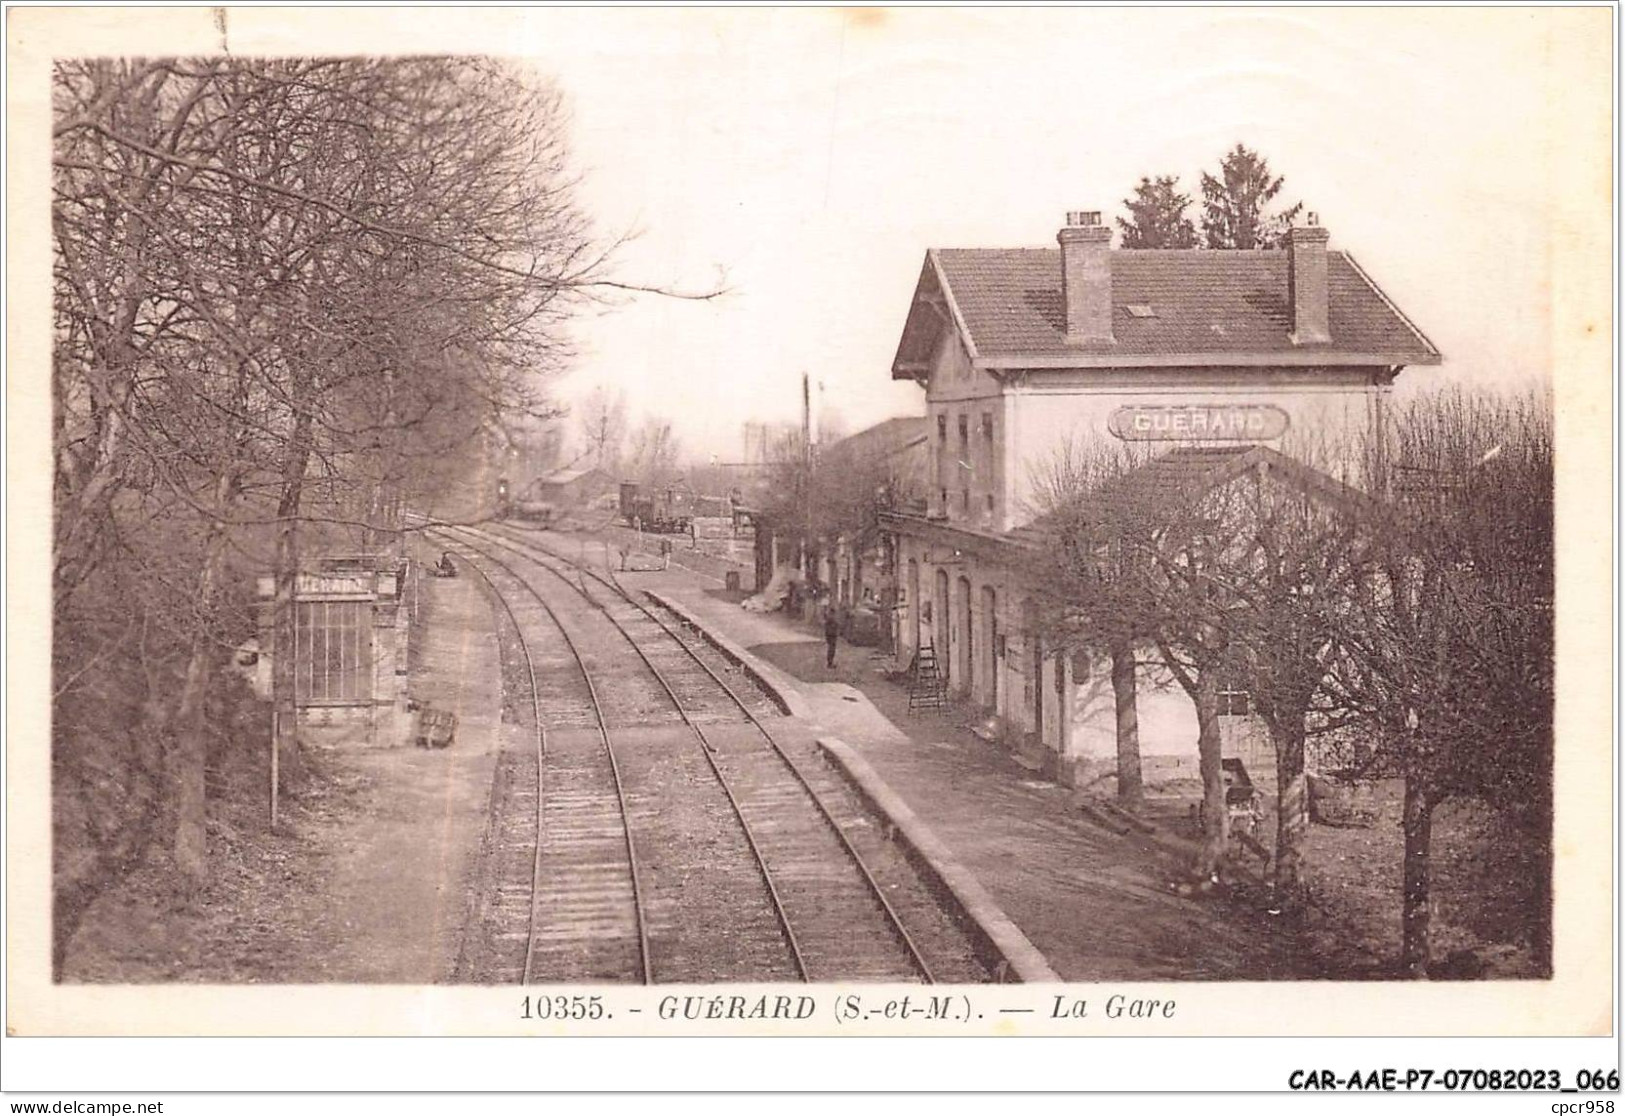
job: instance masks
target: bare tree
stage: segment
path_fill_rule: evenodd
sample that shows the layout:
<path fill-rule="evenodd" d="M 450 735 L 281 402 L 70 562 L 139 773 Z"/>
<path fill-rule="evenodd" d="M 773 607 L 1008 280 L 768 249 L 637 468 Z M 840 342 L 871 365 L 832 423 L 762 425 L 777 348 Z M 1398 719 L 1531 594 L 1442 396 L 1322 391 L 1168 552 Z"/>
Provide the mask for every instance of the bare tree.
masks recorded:
<path fill-rule="evenodd" d="M 1132 801 L 1138 788 L 1138 749 L 1135 728 L 1134 646 L 1143 640 L 1155 644 L 1162 664 L 1193 701 L 1198 721 L 1198 750 L 1204 786 L 1202 876 L 1219 868 L 1228 843 L 1228 820 L 1221 760 L 1219 684 L 1243 673 L 1275 746 L 1282 807 L 1278 823 L 1276 873 L 1281 893 L 1296 897 L 1300 889 L 1305 737 L 1344 720 L 1326 696 L 1323 681 L 1336 655 L 1335 629 L 1359 552 L 1357 541 L 1367 498 L 1328 475 L 1263 447 L 1180 447 L 1149 460 L 1129 447 L 1083 445 L 1059 456 L 1043 489 L 1047 512 L 1039 522 L 1049 544 L 1035 548 L 1034 570 L 1059 592 L 1056 625 L 1062 638 L 1112 658 L 1117 712 L 1120 794 Z"/>
<path fill-rule="evenodd" d="M 1437 806 L 1457 796 L 1477 796 L 1508 812 L 1546 848 L 1536 892 L 1549 897 L 1552 745 L 1554 556 L 1551 412 L 1545 400 L 1528 397 L 1506 400 L 1454 392 L 1421 399 L 1395 418 L 1396 495 L 1405 510 L 1406 529 L 1384 533 L 1346 631 L 1351 666 L 1338 680 L 1348 701 L 1372 725 L 1383 765 L 1405 779 L 1402 967 L 1414 976 L 1426 976 L 1432 961 L 1432 826 Z M 1549 963 L 1550 903 L 1540 918 L 1538 950 Z"/>
<path fill-rule="evenodd" d="M 1240 544 L 1230 549 L 1225 575 L 1241 606 L 1230 614 L 1237 664 L 1246 679 L 1253 709 L 1268 730 L 1275 755 L 1277 795 L 1276 829 L 1271 882 L 1278 908 L 1292 919 L 1302 914 L 1307 896 L 1303 847 L 1307 824 L 1306 744 L 1312 736 L 1341 731 L 1356 718 L 1335 682 L 1347 655 L 1344 633 L 1377 537 L 1392 527 L 1393 515 L 1377 500 L 1294 458 L 1262 451 L 1246 478 L 1234 519 L 1220 528 Z"/>
<path fill-rule="evenodd" d="M 122 592 L 152 605 L 140 611 L 144 666 L 161 647 L 177 666 L 173 684 L 154 682 L 139 709 L 163 755 L 162 804 L 177 868 L 195 880 L 203 874 L 207 696 L 225 653 L 254 625 L 239 591 L 245 566 L 277 569 L 279 643 L 285 645 L 302 530 L 369 541 L 398 536 L 402 504 L 441 483 L 445 464 L 496 416 L 546 412 L 545 378 L 569 356 L 561 325 L 576 300 L 623 287 L 604 274 L 605 253 L 572 203 L 559 96 L 544 82 L 495 62 L 452 58 L 231 60 L 62 61 L 54 70 L 55 496 L 54 582 L 59 707 L 91 693 L 102 671 L 135 661 L 134 636 L 110 630 L 103 615 Z M 56 749 L 69 757 L 104 747 L 91 735 L 64 736 L 81 719 L 59 717 Z M 287 655 L 277 655 L 281 711 L 292 717 Z"/>
<path fill-rule="evenodd" d="M 629 462 L 630 473 L 642 484 L 653 486 L 669 484 L 676 477 L 681 449 L 680 442 L 669 420 L 655 416 L 649 416 L 642 421 L 632 435 Z"/>
<path fill-rule="evenodd" d="M 1028 569 L 1035 579 L 1054 588 L 1052 614 L 1046 621 L 1059 645 L 1109 657 L 1114 711 L 1118 799 L 1131 808 L 1142 803 L 1144 794 L 1138 726 L 1138 647 L 1155 635 L 1152 602 L 1145 597 L 1148 586 L 1142 559 L 1149 544 L 1148 524 L 1142 520 L 1104 517 L 1095 499 L 1097 490 L 1143 463 L 1146 456 L 1125 445 L 1110 445 L 1097 441 L 1078 441 L 1064 445 L 1038 479 L 1036 503 L 1045 544 L 1034 549 Z"/>
<path fill-rule="evenodd" d="M 579 409 L 579 423 L 587 454 L 595 467 L 610 473 L 620 473 L 622 448 L 627 432 L 626 404 L 624 394 L 599 384 L 588 396 Z"/>
<path fill-rule="evenodd" d="M 1225 575 L 1232 542 L 1218 529 L 1228 510 L 1224 505 L 1236 498 L 1231 490 L 1215 488 L 1189 503 L 1171 494 L 1153 514 L 1164 524 L 1151 534 L 1151 544 L 1140 553 L 1147 573 L 1148 596 L 1155 601 L 1155 639 L 1163 663 L 1194 704 L 1198 725 L 1197 757 L 1204 790 L 1201 806 L 1202 845 L 1195 869 L 1198 876 L 1209 877 L 1220 871 L 1228 848 L 1228 811 L 1222 767 L 1219 692 L 1222 679 L 1233 674 L 1237 656 L 1233 645 L 1240 603 Z"/>
<path fill-rule="evenodd" d="M 1326 470 L 1261 447 L 1183 447 L 1146 462 L 1089 447 L 1056 463 L 1039 527 L 1056 545 L 1037 548 L 1034 573 L 1059 589 L 1061 637 L 1098 651 L 1126 633 L 1144 633 L 1196 707 L 1204 792 L 1201 873 L 1217 869 L 1226 849 L 1227 825 L 1218 728 L 1217 681 L 1242 676 L 1275 750 L 1279 796 L 1272 884 L 1282 908 L 1296 915 L 1305 902 L 1306 744 L 1320 733 L 1368 734 L 1376 746 L 1365 774 L 1395 773 L 1404 778 L 1403 965 L 1425 975 L 1430 961 L 1430 853 L 1433 811 L 1450 798 L 1474 795 L 1507 814 L 1547 851 L 1532 880 L 1535 893 L 1549 896 L 1553 601 L 1551 415 L 1543 400 L 1500 400 L 1456 393 L 1422 399 L 1398 416 L 1382 447 L 1297 447 L 1301 456 L 1325 458 Z M 1396 501 L 1353 488 L 1336 477 L 1356 458 L 1394 462 Z M 1549 959 L 1549 904 L 1536 925 L 1537 951 Z"/>

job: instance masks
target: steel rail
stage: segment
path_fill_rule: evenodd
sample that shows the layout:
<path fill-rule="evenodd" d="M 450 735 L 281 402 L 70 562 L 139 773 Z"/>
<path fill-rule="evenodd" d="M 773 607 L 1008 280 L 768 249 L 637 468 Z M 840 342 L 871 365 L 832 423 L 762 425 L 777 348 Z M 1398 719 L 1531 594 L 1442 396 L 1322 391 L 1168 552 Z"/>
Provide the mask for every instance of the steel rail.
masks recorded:
<path fill-rule="evenodd" d="M 701 745 L 701 751 L 729 802 L 754 857 L 801 980 L 808 983 L 811 979 L 805 959 L 788 917 L 780 892 L 743 810 L 716 761 L 714 746 L 677 696 L 668 681 L 622 624 L 585 590 L 585 585 L 572 584 L 568 576 L 545 562 L 526 554 L 534 564 L 553 575 L 603 614 L 630 645 L 666 693 L 687 727 L 696 735 Z M 497 544 L 524 554 L 523 550 L 512 542 L 486 532 L 486 537 Z M 573 563 L 568 563 L 575 569 L 597 578 L 595 573 Z"/>
<path fill-rule="evenodd" d="M 608 581 L 596 572 L 551 549 L 536 543 L 534 548 L 584 573 L 610 588 L 639 610 L 664 631 L 726 692 L 794 776 L 860 871 L 870 890 L 881 906 L 894 932 L 927 983 L 936 983 L 929 966 L 900 917 L 860 854 L 794 759 L 784 750 L 745 702 L 721 676 L 644 604 L 628 593 L 611 570 Z M 483 533 L 517 551 L 525 545 L 492 532 Z"/>
<path fill-rule="evenodd" d="M 561 633 L 585 682 L 609 763 L 620 813 L 631 878 L 634 914 L 637 930 L 642 984 L 652 984 L 653 980 L 638 864 L 619 767 L 604 719 L 596 688 L 582 656 L 552 607 L 524 578 L 499 558 L 459 540 L 447 530 L 430 528 L 425 534 L 437 534 L 456 545 L 461 545 L 500 567 L 518 582 L 541 606 Z M 539 735 L 537 829 L 536 846 L 533 867 L 531 912 L 522 982 L 527 986 L 531 981 L 541 883 L 540 876 L 544 818 L 542 788 L 542 763 L 545 756 L 545 732 L 540 714 L 539 691 L 528 646 L 513 610 L 493 579 L 474 562 L 470 564 L 489 585 L 514 625 L 530 674 L 533 708 Z"/>

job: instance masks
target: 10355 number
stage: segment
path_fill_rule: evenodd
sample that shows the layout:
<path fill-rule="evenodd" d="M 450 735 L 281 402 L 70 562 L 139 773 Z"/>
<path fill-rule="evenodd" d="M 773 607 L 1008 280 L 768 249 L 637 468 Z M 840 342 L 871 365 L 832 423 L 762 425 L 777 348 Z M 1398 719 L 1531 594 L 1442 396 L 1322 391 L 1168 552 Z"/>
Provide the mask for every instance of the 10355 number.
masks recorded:
<path fill-rule="evenodd" d="M 525 1020 L 596 1020 L 608 1018 L 600 995 L 576 995 L 528 996 L 523 997 L 521 1018 Z"/>

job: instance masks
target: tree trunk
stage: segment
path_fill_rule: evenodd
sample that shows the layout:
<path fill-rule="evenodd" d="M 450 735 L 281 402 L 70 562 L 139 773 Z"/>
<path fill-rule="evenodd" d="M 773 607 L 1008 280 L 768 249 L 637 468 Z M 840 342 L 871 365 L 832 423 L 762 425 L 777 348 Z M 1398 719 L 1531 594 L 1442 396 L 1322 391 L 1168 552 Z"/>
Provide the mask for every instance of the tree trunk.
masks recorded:
<path fill-rule="evenodd" d="M 368 483 L 368 496 L 367 505 L 362 515 L 364 525 L 361 530 L 361 550 L 370 553 L 374 551 L 381 534 L 378 527 L 382 520 L 385 496 L 382 481 L 375 480 Z"/>
<path fill-rule="evenodd" d="M 276 588 L 273 609 L 273 744 L 281 773 L 288 771 L 288 761 L 293 759 L 296 741 L 295 644 L 295 599 L 299 561 L 299 513 L 302 503 L 302 490 L 309 457 L 311 420 L 309 414 L 301 411 L 296 417 L 284 461 L 281 494 L 276 512 L 281 521 L 278 533 L 275 563 Z"/>
<path fill-rule="evenodd" d="M 95 330 L 97 366 L 88 383 L 93 408 L 101 415 L 95 440 L 96 448 L 81 465 L 70 505 L 58 510 L 53 551 L 53 600 L 63 603 L 97 560 L 102 541 L 111 530 L 113 502 L 126 480 L 124 455 L 128 408 L 136 373 L 137 353 L 131 340 L 146 296 L 139 283 L 136 247 L 127 248 L 121 283 L 126 293 L 121 300 L 116 317 L 103 329 Z"/>
<path fill-rule="evenodd" d="M 226 548 L 226 531 L 218 522 L 208 530 L 202 567 L 197 580 L 197 597 L 200 628 L 192 636 L 187 667 L 175 717 L 169 767 L 175 798 L 173 852 L 177 869 L 188 882 L 199 885 L 207 879 L 206 804 L 207 726 L 205 716 L 205 700 L 218 651 L 202 626 L 208 624 L 215 601 Z"/>
<path fill-rule="evenodd" d="M 1427 978 L 1430 961 L 1431 898 L 1430 889 L 1430 853 L 1432 814 L 1434 805 L 1413 776 L 1407 778 L 1403 809 L 1404 850 L 1402 927 L 1403 937 L 1401 963 L 1406 975 L 1419 979 Z"/>
<path fill-rule="evenodd" d="M 1304 759 L 1304 730 L 1300 722 L 1277 727 L 1271 724 L 1271 737 L 1276 751 L 1277 801 L 1277 827 L 1272 884 L 1276 903 L 1284 914 L 1294 917 L 1301 915 L 1306 898 L 1303 845 L 1307 830 L 1307 790 Z"/>
<path fill-rule="evenodd" d="M 1143 804 L 1143 778 L 1138 733 L 1136 680 L 1133 644 L 1127 641 L 1119 641 L 1111 647 L 1111 679 L 1114 697 L 1116 724 L 1117 790 L 1119 800 L 1130 807 Z"/>
<path fill-rule="evenodd" d="M 1213 669 L 1202 669 L 1195 680 L 1195 698 L 1199 727 L 1199 767 L 1204 787 L 1202 807 L 1202 844 L 1197 865 L 1197 874 L 1204 878 L 1210 878 L 1217 872 L 1223 862 L 1228 843 L 1226 795 L 1222 767 L 1222 747 L 1219 729 L 1217 681 Z"/>

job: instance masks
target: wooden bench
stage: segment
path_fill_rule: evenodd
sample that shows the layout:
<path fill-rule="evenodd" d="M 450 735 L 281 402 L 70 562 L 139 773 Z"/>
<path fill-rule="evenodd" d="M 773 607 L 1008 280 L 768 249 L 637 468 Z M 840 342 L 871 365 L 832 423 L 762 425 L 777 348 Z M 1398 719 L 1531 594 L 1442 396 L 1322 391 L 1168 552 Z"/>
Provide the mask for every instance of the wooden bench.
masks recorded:
<path fill-rule="evenodd" d="M 447 748 L 454 742 L 457 721 L 456 715 L 448 711 L 425 708 L 420 711 L 415 742 L 419 748 Z"/>

